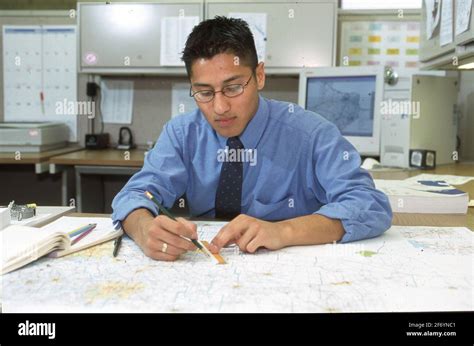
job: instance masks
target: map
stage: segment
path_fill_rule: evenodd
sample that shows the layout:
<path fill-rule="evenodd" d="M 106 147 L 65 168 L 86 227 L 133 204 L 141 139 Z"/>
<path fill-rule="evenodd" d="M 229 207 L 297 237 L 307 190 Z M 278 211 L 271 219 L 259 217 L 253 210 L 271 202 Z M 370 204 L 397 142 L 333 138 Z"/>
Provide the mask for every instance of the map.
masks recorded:
<path fill-rule="evenodd" d="M 331 122 L 335 124 L 344 136 L 372 136 L 373 128 L 375 84 L 375 77 L 367 76 L 357 77 L 329 77 L 313 78 L 308 81 L 308 92 L 307 109 L 319 114 Z"/>
<path fill-rule="evenodd" d="M 406 227 L 394 226 L 380 237 L 352 243 L 287 248 L 277 251 L 260 250 L 255 254 L 242 253 L 237 247 L 225 248 L 221 253 L 228 264 L 216 265 L 207 257 L 197 251 L 188 253 L 175 262 L 162 262 L 149 259 L 131 239 L 125 237 L 117 258 L 112 257 L 113 241 L 61 258 L 43 258 L 20 269 L 2 276 L 2 312 L 355 312 L 378 311 L 446 311 L 473 310 L 473 274 L 474 234 L 466 228 Z M 199 238 L 210 241 L 223 224 L 200 222 Z"/>

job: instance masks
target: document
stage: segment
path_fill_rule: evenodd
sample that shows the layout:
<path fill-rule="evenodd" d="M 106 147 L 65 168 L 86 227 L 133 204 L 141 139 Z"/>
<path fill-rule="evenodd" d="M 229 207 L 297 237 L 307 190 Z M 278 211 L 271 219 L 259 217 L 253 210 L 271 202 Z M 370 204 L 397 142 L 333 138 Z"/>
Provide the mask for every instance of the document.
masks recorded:
<path fill-rule="evenodd" d="M 102 79 L 101 84 L 101 110 L 102 118 L 104 123 L 127 124 L 131 124 L 132 122 L 134 86 L 134 82 L 126 80 L 106 79 Z"/>
<path fill-rule="evenodd" d="M 444 181 L 434 180 L 385 180 L 375 179 L 374 182 L 377 189 L 385 193 L 389 199 L 393 212 L 402 213 L 420 213 L 443 214 L 466 214 L 468 206 L 469 197 L 467 193 L 451 186 Z"/>
<path fill-rule="evenodd" d="M 426 32 L 427 38 L 428 40 L 432 38 L 434 32 L 439 23 L 440 19 L 440 11 L 441 13 L 440 4 L 440 0 L 425 0 L 426 20 Z"/>
<path fill-rule="evenodd" d="M 255 44 L 258 58 L 258 62 L 266 61 L 265 60 L 266 49 L 267 31 L 266 25 L 267 21 L 267 13 L 239 13 L 235 12 L 233 13 L 229 13 L 229 17 L 238 18 L 245 20 L 248 24 L 251 31 L 254 37 Z"/>
<path fill-rule="evenodd" d="M 470 18 L 472 10 L 472 0 L 455 0 L 456 7 L 456 11 L 455 34 L 456 36 L 468 30 L 469 28 Z"/>
<path fill-rule="evenodd" d="M 172 96 L 171 117 L 174 117 L 178 115 L 190 112 L 195 109 L 198 108 L 195 101 L 193 97 L 190 96 L 190 83 L 172 83 Z"/>
<path fill-rule="evenodd" d="M 442 3 L 441 17 L 440 32 L 440 46 L 443 46 L 453 42 L 453 5 L 452 0 L 443 0 Z"/>
<path fill-rule="evenodd" d="M 161 41 L 160 64 L 163 66 L 184 66 L 184 62 L 181 61 L 181 56 L 185 46 L 186 40 L 195 25 L 199 23 L 199 16 L 179 16 L 177 17 L 163 17 L 161 24 Z"/>
<path fill-rule="evenodd" d="M 451 185 L 462 185 L 469 182 L 469 181 L 474 180 L 474 177 L 466 176 L 449 175 L 435 174 L 420 174 L 406 179 L 403 181 L 414 181 L 414 182 L 422 180 L 443 181 Z"/>

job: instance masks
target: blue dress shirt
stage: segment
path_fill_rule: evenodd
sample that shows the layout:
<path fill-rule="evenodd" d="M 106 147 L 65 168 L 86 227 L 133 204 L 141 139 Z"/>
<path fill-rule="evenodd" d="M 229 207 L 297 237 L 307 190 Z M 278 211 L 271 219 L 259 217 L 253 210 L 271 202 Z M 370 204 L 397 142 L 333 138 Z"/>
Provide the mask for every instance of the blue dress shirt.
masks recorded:
<path fill-rule="evenodd" d="M 340 241 L 345 242 L 374 237 L 382 233 L 391 226 L 392 213 L 388 199 L 382 192 L 375 189 L 373 181 L 367 171 L 360 167 L 360 157 L 356 150 L 340 133 L 336 126 L 315 113 L 306 110 L 294 104 L 267 99 L 260 96 L 258 109 L 240 137 L 245 149 L 256 149 L 255 161 L 246 160 L 243 165 L 243 176 L 241 213 L 265 220 L 283 220 L 305 215 L 318 214 L 341 220 L 346 233 Z M 222 163 L 218 157 L 226 147 L 227 138 L 220 136 L 209 124 L 198 108 L 192 112 L 175 117 L 166 123 L 154 148 L 146 155 L 143 168 L 132 177 L 114 199 L 112 219 L 116 222 L 123 221 L 129 213 L 138 208 L 147 208 L 157 216 L 159 210 L 143 193 L 148 189 L 165 207 L 170 208 L 179 197 L 186 195 L 191 216 L 214 217 L 215 199 Z"/>

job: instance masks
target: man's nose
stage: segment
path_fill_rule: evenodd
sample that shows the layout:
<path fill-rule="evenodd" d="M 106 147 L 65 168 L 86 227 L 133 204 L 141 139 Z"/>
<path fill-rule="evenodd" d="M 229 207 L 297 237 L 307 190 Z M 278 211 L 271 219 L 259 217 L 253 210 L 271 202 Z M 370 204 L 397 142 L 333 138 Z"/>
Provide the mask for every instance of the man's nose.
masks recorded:
<path fill-rule="evenodd" d="M 219 115 L 223 115 L 224 114 L 228 111 L 230 110 L 230 104 L 229 99 L 225 96 L 224 96 L 222 92 L 220 92 L 215 94 L 214 98 L 213 103 L 214 112 Z"/>

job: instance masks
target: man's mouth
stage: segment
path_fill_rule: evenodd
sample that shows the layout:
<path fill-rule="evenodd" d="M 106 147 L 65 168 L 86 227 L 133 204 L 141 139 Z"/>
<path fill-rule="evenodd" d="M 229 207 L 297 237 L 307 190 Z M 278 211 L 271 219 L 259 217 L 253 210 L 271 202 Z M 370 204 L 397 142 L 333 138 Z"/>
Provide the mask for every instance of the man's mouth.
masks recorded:
<path fill-rule="evenodd" d="M 229 118 L 222 118 L 214 120 L 218 123 L 218 125 L 221 127 L 226 127 L 231 126 L 234 122 L 236 118 L 237 117 L 231 117 Z"/>

